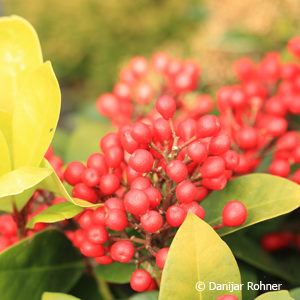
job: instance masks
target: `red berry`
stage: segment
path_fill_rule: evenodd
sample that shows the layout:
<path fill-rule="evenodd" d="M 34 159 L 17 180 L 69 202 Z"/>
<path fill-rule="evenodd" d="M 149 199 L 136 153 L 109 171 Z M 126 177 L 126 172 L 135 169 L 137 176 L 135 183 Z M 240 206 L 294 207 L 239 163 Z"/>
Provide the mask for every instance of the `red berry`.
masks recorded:
<path fill-rule="evenodd" d="M 239 300 L 236 296 L 232 295 L 224 295 L 219 297 L 215 300 Z"/>
<path fill-rule="evenodd" d="M 116 96 L 112 94 L 107 93 L 102 95 L 97 99 L 96 106 L 96 107 L 99 113 L 109 118 L 114 116 L 118 114 L 119 110 L 119 101 Z"/>
<path fill-rule="evenodd" d="M 107 199 L 105 202 L 104 207 L 109 210 L 114 209 L 118 209 L 125 210 L 124 202 L 120 199 L 115 197 L 114 197 Z"/>
<path fill-rule="evenodd" d="M 162 118 L 160 118 L 154 121 L 154 127 L 155 137 L 160 141 L 167 141 L 171 139 L 172 135 L 172 133 L 170 127 L 169 122 Z"/>
<path fill-rule="evenodd" d="M 99 244 L 95 244 L 87 240 L 86 240 L 82 242 L 80 246 L 80 252 L 84 255 L 88 257 L 94 257 L 103 256 L 105 252 L 104 248 L 103 246 Z"/>
<path fill-rule="evenodd" d="M 193 201 L 192 202 L 186 203 L 181 204 L 181 207 L 187 211 L 193 213 L 199 217 L 199 218 L 204 219 L 205 215 L 205 211 L 202 206 L 200 206 L 197 202 Z"/>
<path fill-rule="evenodd" d="M 148 125 L 147 125 L 142 122 L 136 122 L 132 127 L 131 134 L 134 139 L 139 143 L 143 144 L 147 144 L 151 142 L 152 137 L 152 133 Z"/>
<path fill-rule="evenodd" d="M 141 224 L 143 228 L 146 232 L 153 233 L 159 230 L 163 224 L 163 219 L 161 215 L 157 211 L 151 210 L 141 216 Z"/>
<path fill-rule="evenodd" d="M 131 156 L 129 162 L 129 166 L 135 170 L 136 171 L 142 173 L 146 173 L 151 171 L 153 164 L 154 160 L 152 155 L 149 151 L 142 149 L 137 149 Z"/>
<path fill-rule="evenodd" d="M 64 172 L 64 178 L 69 184 L 74 186 L 76 184 L 81 182 L 81 175 L 85 168 L 85 166 L 80 162 L 74 161 L 69 164 Z"/>
<path fill-rule="evenodd" d="M 154 95 L 154 91 L 152 85 L 147 82 L 139 82 L 135 87 L 135 97 L 138 104 L 143 105 L 147 104 L 150 102 Z"/>
<path fill-rule="evenodd" d="M 169 60 L 169 56 L 166 53 L 162 52 L 157 52 L 152 56 L 151 61 L 152 65 L 155 70 L 161 72 L 165 72 L 166 69 L 168 65 Z"/>
<path fill-rule="evenodd" d="M 138 292 L 142 292 L 146 290 L 150 285 L 152 281 L 151 275 L 146 271 L 141 269 L 137 269 L 139 270 L 134 271 L 132 275 L 131 274 L 130 284 L 132 289 Z"/>
<path fill-rule="evenodd" d="M 290 167 L 289 163 L 285 160 L 281 159 L 275 159 L 271 164 L 269 170 L 271 174 L 283 177 L 287 177 L 289 175 L 290 171 Z"/>
<path fill-rule="evenodd" d="M 107 213 L 105 221 L 105 225 L 110 229 L 116 231 L 120 231 L 126 228 L 128 224 L 127 217 L 125 211 L 120 209 L 110 209 Z"/>
<path fill-rule="evenodd" d="M 12 216 L 7 214 L 2 214 L 4 215 L 0 215 L 0 233 L 5 236 L 7 237 L 11 237 L 17 234 L 17 227 L 15 222 Z"/>
<path fill-rule="evenodd" d="M 135 215 L 142 215 L 146 213 L 150 206 L 150 204 L 149 200 L 147 196 L 143 191 L 137 190 L 130 190 L 125 196 L 124 201 L 125 207 L 127 211 Z"/>
<path fill-rule="evenodd" d="M 131 184 L 134 180 L 135 179 L 138 177 L 142 176 L 142 173 L 136 171 L 132 168 L 129 165 L 126 169 L 126 178 L 128 183 Z"/>
<path fill-rule="evenodd" d="M 213 177 L 217 177 L 221 175 L 225 170 L 225 164 L 224 159 L 218 156 L 209 156 L 204 162 L 201 168 L 200 169 L 200 173 L 201 173 L 203 177 L 207 177 L 209 178 Z"/>
<path fill-rule="evenodd" d="M 100 225 L 105 225 L 106 212 L 104 207 L 99 207 L 93 211 L 91 215 L 91 223 L 94 223 Z M 89 226 L 91 225 L 87 225 L 87 229 Z"/>
<path fill-rule="evenodd" d="M 10 239 L 4 236 L 0 236 L 0 252 L 1 252 L 7 248 L 11 245 Z"/>
<path fill-rule="evenodd" d="M 131 90 L 130 85 L 129 85 L 124 82 L 118 82 L 118 83 L 114 85 L 113 92 L 115 96 L 119 99 L 123 100 L 124 101 L 130 101 L 131 99 Z"/>
<path fill-rule="evenodd" d="M 100 141 L 100 146 L 101 150 L 105 153 L 106 152 L 112 147 L 121 147 L 121 144 L 120 139 L 117 133 L 107 133 Z"/>
<path fill-rule="evenodd" d="M 297 131 L 291 131 L 287 132 L 283 135 L 277 140 L 276 145 L 277 149 L 283 151 L 290 151 L 297 147 L 299 144 L 299 135 Z"/>
<path fill-rule="evenodd" d="M 72 196 L 76 198 L 82 199 L 92 203 L 96 203 L 98 199 L 98 197 L 97 193 L 93 188 L 89 187 L 83 183 L 79 183 L 75 185 L 72 191 Z"/>
<path fill-rule="evenodd" d="M 262 238 L 261 243 L 263 248 L 267 251 L 272 252 L 280 250 L 288 246 L 288 242 L 287 241 L 283 235 L 279 233 L 269 233 Z"/>
<path fill-rule="evenodd" d="M 166 219 L 168 224 L 173 227 L 179 227 L 183 222 L 184 221 L 187 214 L 187 211 L 181 207 L 173 205 L 168 208 L 166 214 Z"/>
<path fill-rule="evenodd" d="M 178 136 L 182 138 L 184 141 L 188 141 L 189 140 L 193 137 L 197 135 L 197 124 L 195 120 L 191 119 L 185 119 L 178 124 L 177 131 Z"/>
<path fill-rule="evenodd" d="M 163 269 L 166 261 L 169 250 L 169 248 L 167 247 L 165 248 L 163 248 L 158 251 L 156 255 L 156 262 L 157 266 L 161 269 Z"/>
<path fill-rule="evenodd" d="M 84 212 L 80 217 L 78 221 L 79 224 L 81 228 L 87 230 L 91 225 L 92 227 L 93 221 L 93 211 L 89 210 L 88 210 Z"/>
<path fill-rule="evenodd" d="M 190 181 L 188 180 L 184 180 L 177 186 L 176 190 L 176 194 L 178 202 L 183 203 L 187 203 L 193 201 L 196 197 L 197 193 L 197 189 L 195 185 Z"/>
<path fill-rule="evenodd" d="M 130 129 L 123 131 L 120 136 L 121 143 L 123 147 L 127 152 L 131 154 L 137 149 L 139 145 L 137 141 L 134 139 L 130 130 Z"/>
<path fill-rule="evenodd" d="M 100 264 L 105 265 L 107 265 L 113 263 L 113 259 L 109 256 L 101 256 L 99 257 L 95 257 L 95 261 Z"/>
<path fill-rule="evenodd" d="M 100 178 L 100 181 L 99 186 L 101 191 L 106 195 L 112 194 L 117 191 L 120 186 L 120 180 L 117 175 L 113 174 L 106 174 Z"/>
<path fill-rule="evenodd" d="M 167 120 L 173 117 L 175 113 L 176 109 L 176 104 L 175 100 L 171 97 L 167 95 L 162 95 L 156 102 L 156 110 L 161 114 L 163 118 Z"/>
<path fill-rule="evenodd" d="M 82 181 L 86 186 L 90 187 L 94 187 L 99 184 L 99 180 L 100 180 L 99 174 L 97 170 L 92 168 L 87 168 L 82 172 L 81 177 Z"/>
<path fill-rule="evenodd" d="M 208 152 L 206 147 L 203 143 L 199 142 L 196 141 L 189 145 L 187 149 L 189 157 L 195 162 L 202 162 L 207 158 Z"/>
<path fill-rule="evenodd" d="M 173 160 L 167 165 L 166 170 L 167 173 L 170 178 L 177 183 L 181 182 L 182 181 L 186 178 L 188 174 L 188 170 L 185 164 L 180 160 Z"/>
<path fill-rule="evenodd" d="M 110 250 L 111 255 L 113 259 L 114 260 L 123 263 L 128 263 L 132 258 L 134 254 L 134 247 L 132 243 L 128 241 L 120 241 L 113 244 Z"/>
<path fill-rule="evenodd" d="M 215 135 L 219 132 L 220 128 L 220 122 L 218 118 L 216 116 L 212 115 L 204 115 L 206 116 L 202 116 L 198 121 L 197 126 L 197 132 L 199 137 L 202 138 Z"/>
<path fill-rule="evenodd" d="M 135 56 L 137 57 L 132 58 L 130 62 L 130 66 L 132 70 L 137 77 L 140 77 L 145 76 L 148 71 L 148 63 L 146 59 L 144 57 L 140 56 Z"/>
<path fill-rule="evenodd" d="M 222 213 L 223 219 L 223 225 L 226 226 L 230 227 L 234 227 L 242 225 L 245 221 L 247 217 L 247 210 L 245 206 L 242 202 L 238 201 L 229 201 L 225 206 Z"/>
<path fill-rule="evenodd" d="M 146 195 L 147 195 L 150 203 L 150 208 L 154 208 L 158 206 L 160 206 L 159 205 L 161 201 L 161 195 L 160 191 L 156 188 L 152 186 L 151 186 L 144 190 L 144 191 Z"/>
<path fill-rule="evenodd" d="M 205 178 L 202 180 L 202 184 L 203 186 L 212 190 L 221 190 L 226 186 L 227 182 L 227 177 L 225 173 L 217 177 L 209 178 Z"/>
<path fill-rule="evenodd" d="M 209 151 L 211 155 L 220 155 L 224 153 L 230 149 L 231 144 L 231 140 L 229 136 L 225 134 L 221 134 L 217 136 L 212 138 L 210 141 L 209 146 Z"/>
<path fill-rule="evenodd" d="M 84 231 L 82 230 L 76 230 L 74 233 L 73 239 L 73 243 L 75 247 L 79 248 L 84 241 L 86 240 L 86 236 Z"/>
<path fill-rule="evenodd" d="M 99 176 L 101 176 L 108 173 L 108 168 L 103 154 L 98 153 L 94 153 L 89 156 L 87 162 L 87 167 L 89 168 L 96 169 L 98 172 Z"/>
<path fill-rule="evenodd" d="M 276 137 L 282 135 L 286 130 L 288 125 L 286 120 L 284 118 L 276 117 L 271 117 L 266 124 L 266 129 L 269 135 Z"/>
<path fill-rule="evenodd" d="M 254 148 L 257 146 L 259 137 L 256 129 L 251 127 L 244 127 L 239 130 L 236 137 L 238 145 L 243 149 L 249 149 Z"/>
<path fill-rule="evenodd" d="M 91 242 L 95 244 L 101 244 L 105 243 L 108 239 L 108 235 L 107 231 L 104 226 L 100 225 L 93 225 L 87 229 L 87 239 Z"/>
<path fill-rule="evenodd" d="M 147 178 L 143 177 L 136 177 L 138 178 L 134 179 L 130 186 L 131 189 L 145 190 L 151 185 L 149 180 Z"/>
<path fill-rule="evenodd" d="M 108 166 L 112 168 L 115 168 L 119 166 L 123 160 L 124 156 L 124 153 L 121 147 L 113 146 L 106 150 L 105 155 L 105 159 L 107 163 Z"/>
<path fill-rule="evenodd" d="M 238 166 L 239 162 L 239 157 L 238 153 L 232 150 L 229 150 L 222 155 L 223 160 L 224 158 L 226 170 L 227 169 L 233 170 Z"/>
<path fill-rule="evenodd" d="M 288 50 L 294 57 L 299 58 L 300 58 L 300 37 L 295 37 L 291 39 L 288 43 L 287 48 Z"/>

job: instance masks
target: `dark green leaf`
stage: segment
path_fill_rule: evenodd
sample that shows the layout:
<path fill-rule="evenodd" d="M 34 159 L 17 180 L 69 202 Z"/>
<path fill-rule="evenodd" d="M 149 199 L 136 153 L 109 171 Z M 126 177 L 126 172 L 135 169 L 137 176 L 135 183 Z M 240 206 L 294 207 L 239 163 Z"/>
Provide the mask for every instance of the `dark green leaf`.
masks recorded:
<path fill-rule="evenodd" d="M 258 282 L 257 274 L 256 274 L 255 270 L 245 263 L 240 262 L 238 263 L 241 276 L 242 282 L 244 285 L 242 291 L 242 299 L 245 300 L 252 300 L 256 297 L 258 292 L 256 290 L 252 289 L 244 288 L 247 287 L 248 282 L 254 283 L 254 284 Z"/>

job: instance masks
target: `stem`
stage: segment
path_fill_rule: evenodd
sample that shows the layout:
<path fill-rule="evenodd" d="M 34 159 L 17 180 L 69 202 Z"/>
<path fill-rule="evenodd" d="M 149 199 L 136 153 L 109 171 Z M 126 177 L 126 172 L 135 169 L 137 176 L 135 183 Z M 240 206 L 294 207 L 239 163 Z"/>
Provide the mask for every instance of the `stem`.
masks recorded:
<path fill-rule="evenodd" d="M 168 159 L 164 151 L 163 151 L 158 147 L 156 146 L 154 142 L 151 142 L 150 145 L 152 148 L 160 154 L 161 154 L 165 161 L 168 162 Z"/>
<path fill-rule="evenodd" d="M 197 139 L 196 136 L 193 136 L 192 138 L 187 141 L 178 148 L 178 153 L 183 149 L 189 145 Z"/>
<path fill-rule="evenodd" d="M 140 244 L 145 244 L 146 242 L 145 240 L 138 238 L 134 236 L 129 237 L 131 238 L 115 237 L 110 237 L 109 240 L 112 241 L 116 242 L 119 241 L 129 241 L 134 242 Z"/>

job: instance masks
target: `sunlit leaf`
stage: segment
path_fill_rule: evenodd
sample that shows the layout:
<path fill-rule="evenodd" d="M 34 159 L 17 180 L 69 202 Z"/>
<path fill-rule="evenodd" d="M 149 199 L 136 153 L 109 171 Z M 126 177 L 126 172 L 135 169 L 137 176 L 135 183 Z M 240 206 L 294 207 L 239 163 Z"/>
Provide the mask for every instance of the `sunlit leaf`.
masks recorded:
<path fill-rule="evenodd" d="M 220 290 L 210 289 L 210 282 L 219 283 L 226 283 L 231 282 L 235 284 L 240 284 L 241 280 L 239 270 L 236 262 L 228 246 L 208 224 L 193 214 L 189 213 L 186 219 L 179 229 L 171 245 L 162 275 L 161 287 L 159 296 L 159 300 L 180 300 L 184 299 L 195 300 L 206 300 L 214 299 L 224 294 L 224 289 Z M 241 297 L 241 291 L 239 290 L 232 293 L 240 299 Z"/>
<path fill-rule="evenodd" d="M 272 292 L 265 293 L 254 299 L 257 300 L 294 300 L 294 298 L 292 298 L 288 291 L 284 290 L 280 291 Z"/>
<path fill-rule="evenodd" d="M 40 300 L 79 300 L 81 299 L 67 294 L 59 293 L 45 292 L 44 294 L 43 292 L 42 299 Z"/>
<path fill-rule="evenodd" d="M 0 176 L 10 171 L 11 171 L 11 161 L 10 154 L 7 142 L 5 137 L 1 130 L 0 131 Z"/>

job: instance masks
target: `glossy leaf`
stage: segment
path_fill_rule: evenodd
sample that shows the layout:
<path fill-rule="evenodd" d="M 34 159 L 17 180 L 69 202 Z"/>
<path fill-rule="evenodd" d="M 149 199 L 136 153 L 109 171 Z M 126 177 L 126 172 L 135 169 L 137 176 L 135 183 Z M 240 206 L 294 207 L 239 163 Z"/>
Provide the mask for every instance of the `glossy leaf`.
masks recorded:
<path fill-rule="evenodd" d="M 157 291 L 153 291 L 151 292 L 137 293 L 137 294 L 129 298 L 129 300 L 157 300 L 158 298 L 158 293 Z"/>
<path fill-rule="evenodd" d="M 241 201 L 247 207 L 248 215 L 244 225 L 237 227 L 225 227 L 218 230 L 218 233 L 222 236 L 259 222 L 285 214 L 294 210 L 300 206 L 300 186 L 292 181 L 280 177 L 267 174 L 252 174 L 239 177 L 229 182 L 225 189 L 210 194 L 201 204 L 204 208 L 206 212 L 205 220 L 212 225 L 220 224 L 222 221 L 222 211 L 227 202 L 234 200 Z"/>
<path fill-rule="evenodd" d="M 130 281 L 131 274 L 135 271 L 136 267 L 135 264 L 126 263 L 128 264 L 121 263 L 115 262 L 109 265 L 98 265 L 94 270 L 96 276 L 108 282 L 122 284 L 129 283 Z"/>
<path fill-rule="evenodd" d="M 43 292 L 42 299 L 40 300 L 81 300 L 81 299 L 70 295 L 61 293 L 57 293 L 45 292 L 44 294 Z"/>
<path fill-rule="evenodd" d="M 0 83 L 1 81 L 0 90 L 0 110 L 12 113 L 14 101 L 16 96 L 16 89 L 18 85 L 22 80 L 27 71 L 38 66 L 42 63 L 42 53 L 37 35 L 33 27 L 24 19 L 17 16 L 13 16 L 9 17 L 0 17 Z"/>
<path fill-rule="evenodd" d="M 10 153 L 11 156 L 12 152 L 11 154 L 12 146 L 12 114 L 0 110 L 0 127 L 3 134 L 6 140 Z"/>
<path fill-rule="evenodd" d="M 39 166 L 49 146 L 53 137 L 58 121 L 60 109 L 60 90 L 50 62 L 46 62 L 27 74 L 24 79 L 16 97 L 12 123 L 13 137 L 13 147 L 14 167 L 17 168 L 26 165 L 35 166 Z"/>
<path fill-rule="evenodd" d="M 0 162 L 1 160 L 0 167 L 0 176 L 11 171 L 11 162 L 10 153 L 9 149 L 8 144 L 4 135 L 0 129 Z"/>
<path fill-rule="evenodd" d="M 32 237 L 28 238 L 9 248 L 0 254 L 0 288 L 1 300 L 22 299 L 30 295 L 30 300 L 40 300 L 44 291 L 67 293 L 77 281 L 80 277 L 84 268 L 79 252 L 73 247 L 71 243 L 64 234 L 56 230 L 47 230 L 36 234 Z"/>
<path fill-rule="evenodd" d="M 276 260 L 268 253 L 262 249 L 260 245 L 253 240 L 244 235 L 240 234 L 236 234 L 234 235 L 225 237 L 224 241 L 225 240 L 229 246 L 236 258 L 237 258 L 265 272 L 272 274 L 289 282 L 296 284 L 300 284 L 300 277 L 295 276 L 292 272 L 288 272 L 288 268 L 280 263 Z"/>
<path fill-rule="evenodd" d="M 284 290 L 280 291 L 272 292 L 265 293 L 254 299 L 257 300 L 294 300 L 294 298 L 292 298 L 288 291 Z"/>
<path fill-rule="evenodd" d="M 162 275 L 161 287 L 159 296 L 159 300 L 181 300 L 183 299 L 196 300 L 200 299 L 205 300 L 214 299 L 224 294 L 225 291 L 209 290 L 209 282 L 222 283 L 232 282 L 239 285 L 241 281 L 239 270 L 236 262 L 229 248 L 209 225 L 193 214 L 189 213 L 186 219 L 177 232 L 170 248 L 165 266 Z M 241 291 L 234 291 L 234 295 L 241 299 Z M 205 289 L 201 291 L 195 288 L 201 288 L 201 282 L 205 283 Z"/>
<path fill-rule="evenodd" d="M 60 203 L 53 205 L 36 215 L 27 223 L 26 227 L 32 229 L 36 223 L 53 223 L 64 220 L 69 219 L 79 214 L 79 213 L 84 209 L 80 207 L 75 205 L 70 202 L 62 202 L 64 203 Z"/>

